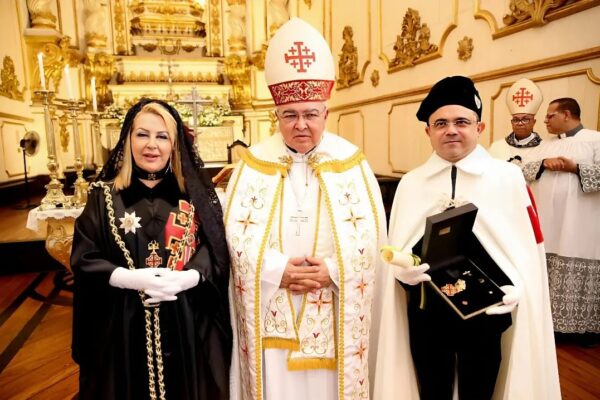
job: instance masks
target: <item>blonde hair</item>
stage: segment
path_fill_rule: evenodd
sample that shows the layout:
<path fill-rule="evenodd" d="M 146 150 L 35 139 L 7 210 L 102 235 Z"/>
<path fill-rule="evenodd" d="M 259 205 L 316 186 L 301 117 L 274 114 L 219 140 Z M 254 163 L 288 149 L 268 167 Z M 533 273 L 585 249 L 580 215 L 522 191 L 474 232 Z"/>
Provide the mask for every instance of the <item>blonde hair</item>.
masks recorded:
<path fill-rule="evenodd" d="M 135 117 L 130 129 L 125 140 L 123 151 L 123 159 L 121 167 L 114 181 L 114 188 L 118 191 L 122 190 L 130 186 L 133 167 L 133 158 L 131 150 L 131 134 L 135 126 L 135 122 L 140 115 L 144 113 L 148 113 L 156 115 L 162 118 L 165 123 L 172 145 L 171 160 L 172 168 L 180 190 L 185 193 L 185 182 L 183 177 L 178 139 L 177 124 L 175 119 L 165 107 L 158 103 L 151 102 L 143 106 Z"/>

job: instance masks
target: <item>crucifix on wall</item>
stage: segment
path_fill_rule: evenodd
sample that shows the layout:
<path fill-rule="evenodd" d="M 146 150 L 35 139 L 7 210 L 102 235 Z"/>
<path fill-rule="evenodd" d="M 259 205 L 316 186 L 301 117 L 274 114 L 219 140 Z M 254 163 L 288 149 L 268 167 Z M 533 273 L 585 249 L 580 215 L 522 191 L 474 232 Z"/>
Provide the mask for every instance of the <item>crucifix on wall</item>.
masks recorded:
<path fill-rule="evenodd" d="M 167 64 L 160 63 L 158 67 L 167 67 L 167 78 L 168 86 L 169 90 L 167 95 L 166 98 L 169 101 L 174 101 L 175 97 L 173 91 L 173 68 L 178 67 L 179 65 L 172 62 L 171 58 L 167 58 Z"/>

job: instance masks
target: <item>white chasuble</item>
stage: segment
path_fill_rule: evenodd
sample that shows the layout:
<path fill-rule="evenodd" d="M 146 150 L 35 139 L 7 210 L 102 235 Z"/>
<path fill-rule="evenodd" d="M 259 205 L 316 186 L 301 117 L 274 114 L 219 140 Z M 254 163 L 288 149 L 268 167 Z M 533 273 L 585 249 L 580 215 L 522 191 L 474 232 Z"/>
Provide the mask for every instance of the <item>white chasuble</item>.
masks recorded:
<path fill-rule="evenodd" d="M 278 134 L 250 150 L 243 158 L 229 186 L 225 222 L 232 262 L 233 302 L 237 340 L 236 351 L 239 355 L 241 398 L 246 399 L 337 399 L 369 399 L 368 349 L 378 244 L 383 215 L 379 187 L 373 187 L 374 178 L 361 152 L 344 140 L 326 133 L 321 143 L 307 156 L 289 154 Z M 303 295 L 294 295 L 279 286 L 287 258 L 313 256 L 324 259 L 334 284 Z M 332 159 L 330 149 L 346 157 Z"/>

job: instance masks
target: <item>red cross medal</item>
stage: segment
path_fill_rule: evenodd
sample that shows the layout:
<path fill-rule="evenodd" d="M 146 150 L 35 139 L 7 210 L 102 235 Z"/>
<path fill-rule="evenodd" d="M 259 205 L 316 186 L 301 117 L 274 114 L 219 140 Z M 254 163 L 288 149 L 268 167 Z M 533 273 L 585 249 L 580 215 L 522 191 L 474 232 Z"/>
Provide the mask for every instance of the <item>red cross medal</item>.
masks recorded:
<path fill-rule="evenodd" d="M 162 257 L 161 257 L 157 254 L 156 250 L 159 249 L 159 245 L 157 241 L 153 240 L 148 244 L 148 248 L 151 252 L 150 254 L 145 260 L 146 265 L 151 268 L 155 268 L 161 265 L 162 263 Z"/>

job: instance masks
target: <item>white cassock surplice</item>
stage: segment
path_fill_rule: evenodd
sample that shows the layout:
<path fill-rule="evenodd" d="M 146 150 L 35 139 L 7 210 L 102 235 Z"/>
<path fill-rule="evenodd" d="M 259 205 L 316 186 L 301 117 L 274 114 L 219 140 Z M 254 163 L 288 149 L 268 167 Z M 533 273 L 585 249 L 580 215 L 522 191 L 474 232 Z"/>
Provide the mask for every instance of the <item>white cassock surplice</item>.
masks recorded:
<path fill-rule="evenodd" d="M 552 136 L 542 142 L 537 153 L 537 159 L 523 166 L 524 177 L 529 182 L 537 204 L 547 255 L 550 295 L 555 331 L 566 333 L 600 332 L 600 193 L 600 132 L 577 127 L 568 137 L 564 134 Z M 543 159 L 565 156 L 579 165 L 579 174 L 561 171 L 542 170 Z"/>
<path fill-rule="evenodd" d="M 362 153 L 353 145 L 338 136 L 325 132 L 319 145 L 306 155 L 295 153 L 285 146 L 281 137 L 277 134 L 253 147 L 244 155 L 229 183 L 225 219 L 228 243 L 232 257 L 231 302 L 235 335 L 232 374 L 232 399 L 287 399 L 296 400 L 367 399 L 369 395 L 369 345 L 371 325 L 371 311 L 380 264 L 378 250 L 386 241 L 385 217 L 379 186 Z M 293 295 L 287 290 L 279 287 L 288 258 L 314 256 L 324 259 L 334 285 L 303 295 Z"/>
<path fill-rule="evenodd" d="M 536 154 L 539 148 L 539 144 L 541 141 L 538 134 L 533 131 L 528 137 L 520 140 L 515 137 L 513 132 L 507 137 L 496 141 L 492 143 L 488 150 L 489 154 L 494 158 L 501 159 L 506 161 L 513 162 L 518 165 L 523 165 L 536 159 Z"/>

